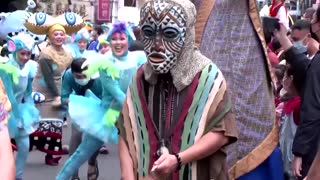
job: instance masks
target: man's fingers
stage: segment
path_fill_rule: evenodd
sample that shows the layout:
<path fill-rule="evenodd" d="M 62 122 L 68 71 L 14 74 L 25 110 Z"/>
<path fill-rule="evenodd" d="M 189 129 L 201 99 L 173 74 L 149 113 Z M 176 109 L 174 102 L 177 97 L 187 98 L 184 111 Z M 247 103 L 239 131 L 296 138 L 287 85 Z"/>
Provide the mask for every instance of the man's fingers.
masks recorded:
<path fill-rule="evenodd" d="M 296 165 L 295 166 L 293 171 L 293 175 L 296 177 L 301 177 L 301 175 L 300 171 L 301 171 L 299 167 Z"/>
<path fill-rule="evenodd" d="M 164 155 L 161 155 L 159 159 L 154 163 L 154 165 L 158 165 L 162 163 L 166 158 L 167 157 L 163 154 Z"/>
<path fill-rule="evenodd" d="M 303 176 L 301 174 L 301 171 L 299 169 L 297 172 L 297 176 L 299 177 Z"/>

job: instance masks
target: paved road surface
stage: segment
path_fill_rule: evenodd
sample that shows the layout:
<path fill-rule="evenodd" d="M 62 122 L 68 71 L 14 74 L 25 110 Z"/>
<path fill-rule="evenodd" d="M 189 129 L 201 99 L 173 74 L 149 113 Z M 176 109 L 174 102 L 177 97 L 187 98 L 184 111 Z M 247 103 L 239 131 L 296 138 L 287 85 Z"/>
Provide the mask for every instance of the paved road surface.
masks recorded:
<path fill-rule="evenodd" d="M 63 163 L 68 159 L 68 155 L 63 156 L 60 162 L 59 166 L 48 166 L 44 164 L 44 158 L 45 154 L 41 152 L 37 151 L 32 151 L 29 155 L 27 163 L 23 180 L 55 180 L 55 177 L 59 171 L 62 167 Z M 100 173 L 99 180 L 120 180 L 120 171 L 116 145 L 112 145 L 114 146 L 109 147 L 110 155 L 104 155 L 100 154 L 98 157 L 99 167 Z M 79 175 L 81 180 L 85 180 L 87 179 L 86 175 L 87 171 L 87 162 L 79 169 Z M 64 128 L 64 133 L 63 140 L 64 144 L 68 144 L 71 132 L 70 125 L 69 123 L 69 127 Z"/>

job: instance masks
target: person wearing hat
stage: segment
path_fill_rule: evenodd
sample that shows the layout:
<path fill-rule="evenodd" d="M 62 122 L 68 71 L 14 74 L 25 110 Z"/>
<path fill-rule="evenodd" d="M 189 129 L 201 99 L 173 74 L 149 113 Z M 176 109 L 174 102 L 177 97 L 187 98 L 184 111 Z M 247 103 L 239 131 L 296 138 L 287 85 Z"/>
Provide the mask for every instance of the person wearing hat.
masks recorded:
<path fill-rule="evenodd" d="M 72 12 L 67 12 L 56 17 L 51 16 L 41 12 L 34 14 L 27 19 L 24 24 L 28 30 L 35 34 L 48 35 L 49 44 L 50 45 L 43 49 L 39 55 L 39 70 L 35 78 L 33 89 L 45 96 L 45 100 L 37 104 L 37 107 L 40 111 L 42 117 L 39 129 L 31 135 L 31 142 L 41 151 L 46 152 L 45 163 L 48 165 L 57 165 L 61 157 L 53 158 L 53 155 L 60 155 L 64 153 L 62 149 L 61 141 L 62 139 L 62 128 L 63 120 L 65 115 L 63 107 L 61 105 L 60 91 L 61 87 L 61 76 L 66 69 L 70 67 L 72 60 L 72 55 L 64 49 L 63 45 L 65 41 L 66 35 L 71 35 L 77 32 L 85 26 L 85 23 L 82 16 Z"/>
<path fill-rule="evenodd" d="M 107 36 L 105 35 L 101 35 L 98 39 L 99 43 L 98 46 L 100 55 L 101 54 L 107 54 L 105 53 L 109 52 L 110 48 L 110 44 L 107 40 Z"/>

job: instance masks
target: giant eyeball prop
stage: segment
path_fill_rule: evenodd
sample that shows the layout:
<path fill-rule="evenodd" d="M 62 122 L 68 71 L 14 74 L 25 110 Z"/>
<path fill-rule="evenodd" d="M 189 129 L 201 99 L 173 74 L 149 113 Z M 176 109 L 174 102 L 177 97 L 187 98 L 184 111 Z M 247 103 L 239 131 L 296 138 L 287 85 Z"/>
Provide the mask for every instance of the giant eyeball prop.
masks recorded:
<path fill-rule="evenodd" d="M 46 17 L 47 17 L 45 13 L 39 12 L 41 13 L 37 13 L 35 16 L 35 19 L 36 25 L 43 25 L 45 23 L 46 19 Z"/>
<path fill-rule="evenodd" d="M 65 27 L 66 31 L 66 33 L 70 35 L 74 33 L 75 33 L 81 29 L 85 26 L 85 23 L 82 16 L 76 13 L 72 12 L 66 12 L 56 17 L 56 22 L 58 22 Z"/>
<path fill-rule="evenodd" d="M 38 13 L 33 14 L 28 18 L 24 24 L 27 29 L 35 34 L 46 34 L 46 33 L 52 24 L 52 22 L 55 22 L 53 17 L 42 12 L 38 12 Z"/>
<path fill-rule="evenodd" d="M 67 24 L 73 26 L 71 25 L 75 25 L 76 21 L 76 15 L 74 13 L 70 12 L 66 12 L 65 15 L 65 19 L 67 23 Z"/>
<path fill-rule="evenodd" d="M 56 17 L 47 14 L 42 12 L 38 12 L 38 13 L 33 14 L 26 20 L 24 24 L 26 28 L 30 31 L 35 34 L 47 34 L 49 31 L 50 27 L 51 27 L 56 24 L 62 25 L 65 30 L 67 32 L 65 33 L 70 35 L 77 32 L 85 26 L 85 21 L 84 23 L 83 17 L 78 14 L 71 12 L 66 12 Z"/>
<path fill-rule="evenodd" d="M 73 12 L 66 12 L 61 15 L 57 17 L 55 18 L 57 18 L 57 22 L 58 22 L 64 25 L 65 26 L 76 26 L 76 25 L 84 23 L 82 16 L 79 15 Z"/>

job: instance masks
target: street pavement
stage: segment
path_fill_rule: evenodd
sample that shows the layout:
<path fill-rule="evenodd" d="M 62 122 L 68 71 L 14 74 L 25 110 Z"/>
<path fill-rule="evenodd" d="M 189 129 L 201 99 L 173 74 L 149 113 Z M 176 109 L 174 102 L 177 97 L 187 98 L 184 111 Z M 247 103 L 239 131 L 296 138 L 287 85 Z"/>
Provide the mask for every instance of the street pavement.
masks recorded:
<path fill-rule="evenodd" d="M 44 158 L 45 154 L 39 151 L 30 152 L 26 166 L 23 180 L 55 180 L 55 177 L 67 159 L 69 155 L 64 155 L 60 161 L 59 166 L 49 166 L 44 164 Z M 107 146 L 109 149 L 109 154 L 107 155 L 99 154 L 98 159 L 99 166 L 99 170 L 100 174 L 98 180 L 120 180 L 120 170 L 118 156 L 117 145 L 113 145 L 111 146 Z M 69 144 L 70 137 L 71 133 L 71 124 L 69 123 L 68 127 L 64 127 L 63 136 L 63 144 Z M 87 162 L 79 169 L 79 175 L 81 180 L 87 180 Z"/>

